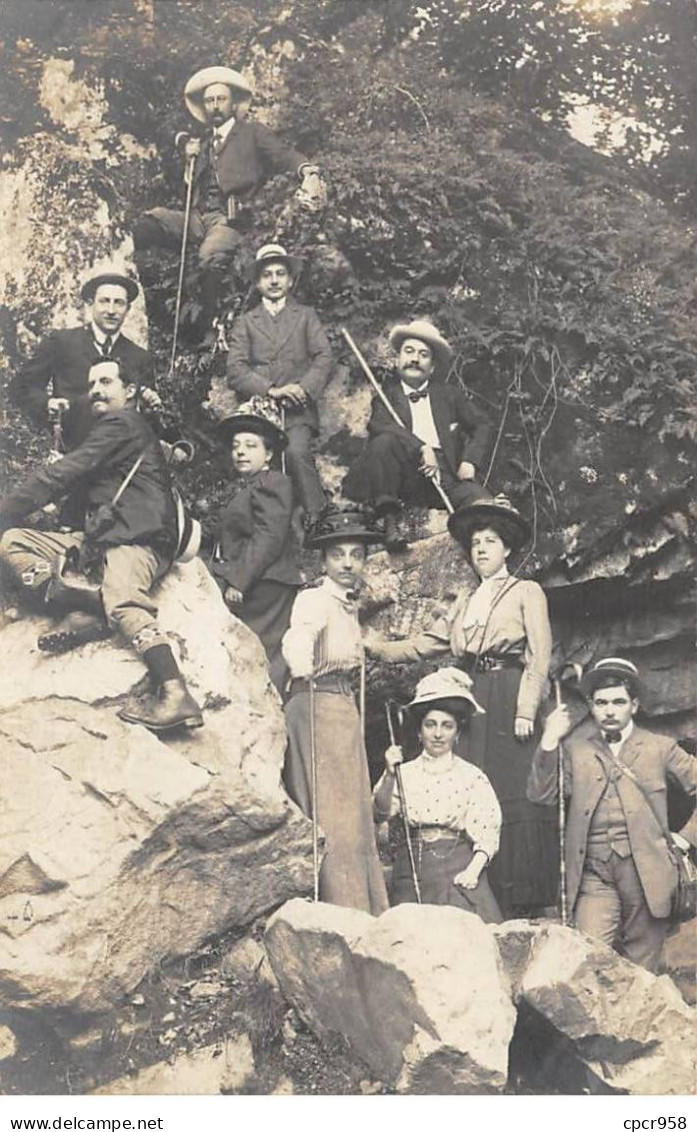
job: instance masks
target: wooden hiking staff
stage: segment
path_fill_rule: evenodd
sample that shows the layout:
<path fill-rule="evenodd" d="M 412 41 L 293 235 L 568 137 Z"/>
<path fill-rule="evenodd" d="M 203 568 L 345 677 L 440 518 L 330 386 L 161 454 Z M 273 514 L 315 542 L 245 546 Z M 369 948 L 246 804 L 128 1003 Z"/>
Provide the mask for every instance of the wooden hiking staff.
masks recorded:
<path fill-rule="evenodd" d="M 169 370 L 169 376 L 173 374 L 176 357 L 180 317 L 189 226 L 191 210 L 194 178 L 194 166 L 196 158 L 192 156 L 189 160 L 185 174 L 185 179 L 187 186 L 185 202 L 184 225 L 182 238 L 174 323 L 172 347 Z"/>
<path fill-rule="evenodd" d="M 418 905 L 422 903 L 420 888 L 416 867 L 409 825 L 407 808 L 401 770 L 401 766 L 397 764 L 394 768 L 398 794 L 406 841 L 408 855 L 414 888 Z M 389 701 L 386 701 L 385 708 L 391 746 L 396 746 L 396 742 Z"/>
<path fill-rule="evenodd" d="M 314 679 L 311 675 L 309 682 L 310 736 L 311 776 L 312 830 L 313 860 L 313 902 L 319 902 L 319 873 L 320 869 L 319 856 L 317 807 L 318 786 L 316 746 L 315 707 L 315 688 Z"/>
<path fill-rule="evenodd" d="M 341 327 L 341 333 L 354 354 L 373 389 L 396 424 L 406 432 L 411 432 L 401 419 L 392 405 L 372 372 L 360 350 L 349 332 L 345 327 Z M 440 483 L 439 474 L 431 480 L 441 498 L 448 513 L 454 513 L 454 507 L 450 499 Z"/>
<path fill-rule="evenodd" d="M 569 921 L 565 850 L 565 833 L 566 813 L 564 760 L 563 739 L 558 742 L 558 832 L 560 859 L 560 909 L 562 926 L 568 926 Z M 582 675 L 582 667 L 576 663 L 563 666 L 558 676 L 553 679 L 557 709 L 563 706 L 561 686 L 564 674 L 568 669 L 572 669 L 574 677 L 578 683 Z"/>

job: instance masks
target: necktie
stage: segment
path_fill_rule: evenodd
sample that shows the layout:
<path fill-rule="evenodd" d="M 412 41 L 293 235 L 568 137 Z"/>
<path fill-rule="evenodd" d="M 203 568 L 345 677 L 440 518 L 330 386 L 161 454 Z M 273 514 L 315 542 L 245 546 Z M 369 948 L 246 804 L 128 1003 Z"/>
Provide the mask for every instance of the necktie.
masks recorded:
<path fill-rule="evenodd" d="M 220 133 L 215 129 L 213 137 L 213 152 L 216 156 L 222 147 L 223 139 Z"/>
<path fill-rule="evenodd" d="M 110 356 L 113 344 L 113 337 L 107 334 L 101 348 L 103 357 L 108 359 Z"/>
<path fill-rule="evenodd" d="M 408 398 L 410 402 L 415 403 L 419 401 L 428 397 L 428 390 L 423 390 L 421 391 L 416 391 L 408 394 Z"/>
<path fill-rule="evenodd" d="M 622 734 L 620 730 L 609 730 L 604 732 L 604 738 L 608 744 L 613 744 L 621 742 Z"/>

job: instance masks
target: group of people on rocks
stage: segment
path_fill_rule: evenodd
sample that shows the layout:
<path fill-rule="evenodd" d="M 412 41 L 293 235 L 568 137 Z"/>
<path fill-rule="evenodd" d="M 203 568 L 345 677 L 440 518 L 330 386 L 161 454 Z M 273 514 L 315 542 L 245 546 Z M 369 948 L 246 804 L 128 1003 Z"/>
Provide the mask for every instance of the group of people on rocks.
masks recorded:
<path fill-rule="evenodd" d="M 234 322 L 229 341 L 227 380 L 242 403 L 216 426 L 222 444 L 228 445 L 233 478 L 207 562 L 227 607 L 256 633 L 266 650 L 270 677 L 283 700 L 288 737 L 284 779 L 289 795 L 314 822 L 318 898 L 378 914 L 394 902 L 453 903 L 493 923 L 513 916 L 550 914 L 558 898 L 560 869 L 557 807 L 566 801 L 565 873 L 569 908 L 576 926 L 655 971 L 668 925 L 676 878 L 675 855 L 697 841 L 694 818 L 678 836 L 668 830 L 666 787 L 669 777 L 694 796 L 696 760 L 673 741 L 635 726 L 640 697 L 640 674 L 627 658 L 602 658 L 584 676 L 589 716 L 576 728 L 563 704 L 545 715 L 553 641 L 545 593 L 513 565 L 531 535 L 528 523 L 510 502 L 485 486 L 492 428 L 459 386 L 445 381 L 453 350 L 434 325 L 423 318 L 397 324 L 389 334 L 395 369 L 374 399 L 364 451 L 343 482 L 343 499 L 328 502 L 313 455 L 322 395 L 334 367 L 329 340 L 315 311 L 292 297 L 300 263 L 273 241 L 256 251 L 253 279 L 259 302 Z M 152 358 L 121 331 L 139 286 L 129 276 L 112 271 L 91 277 L 81 290 L 90 315 L 84 327 L 53 332 L 17 374 L 10 392 L 39 426 L 61 421 L 64 452 L 0 499 L 0 562 L 30 606 L 62 619 L 37 647 L 52 655 L 119 631 L 141 656 L 151 676 L 151 690 L 120 709 L 123 720 L 161 732 L 202 726 L 205 716 L 186 685 L 170 642 L 157 623 L 156 585 L 176 561 L 197 551 L 194 533 L 172 484 L 171 466 L 191 455 L 181 438 L 163 445 L 152 412 L 159 407 Z M 214 66 L 196 74 L 186 87 L 187 106 L 212 128 L 205 138 L 183 141 L 194 181 L 191 229 L 216 302 L 221 265 L 242 243 L 240 220 L 250 196 L 271 170 L 297 169 L 309 199 L 321 192 L 320 171 L 263 127 L 235 114 L 251 87 L 235 71 Z M 452 507 L 447 526 L 480 581 L 473 593 L 466 579 L 447 616 L 411 638 L 390 641 L 359 625 L 359 598 L 370 547 L 405 552 L 399 519 L 402 505 L 440 506 L 446 498 Z M 419 754 L 407 762 L 407 743 L 390 742 L 382 775 L 371 792 L 364 738 L 366 653 L 389 663 L 444 658 L 446 665 L 420 679 L 405 714 Z M 137 244 L 181 237 L 184 214 L 156 208 L 142 218 Z M 11 526 L 26 515 L 67 496 L 58 531 Z M 323 575 L 308 587 L 299 568 L 299 516 L 305 521 L 304 549 L 321 553 Z M 376 823 L 390 822 L 394 858 L 388 886 L 376 843 Z M 318 830 L 324 834 L 324 858 L 319 866 Z"/>

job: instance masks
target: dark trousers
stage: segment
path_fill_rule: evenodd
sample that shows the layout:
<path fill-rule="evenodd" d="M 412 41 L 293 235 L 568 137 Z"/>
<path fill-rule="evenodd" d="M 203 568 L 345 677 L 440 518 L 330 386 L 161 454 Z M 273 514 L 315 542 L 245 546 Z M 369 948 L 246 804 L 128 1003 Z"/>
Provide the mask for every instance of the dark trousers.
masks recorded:
<path fill-rule="evenodd" d="M 343 484 L 343 493 L 349 498 L 363 502 L 370 502 L 381 512 L 400 510 L 400 500 L 419 506 L 444 508 L 443 500 L 433 485 L 419 470 L 420 448 L 416 450 L 411 433 L 385 432 L 370 438 L 360 459 L 352 466 Z M 445 492 L 455 507 L 483 498 L 491 498 L 491 493 L 475 481 L 459 481 L 447 465 L 438 450 L 441 473 L 440 482 Z"/>
<path fill-rule="evenodd" d="M 326 504 L 326 498 L 315 463 L 313 451 L 314 434 L 311 426 L 304 422 L 295 422 L 286 415 L 285 427 L 288 437 L 288 444 L 285 451 L 285 459 L 286 471 L 293 484 L 295 499 L 304 509 L 306 513 L 318 514 Z"/>

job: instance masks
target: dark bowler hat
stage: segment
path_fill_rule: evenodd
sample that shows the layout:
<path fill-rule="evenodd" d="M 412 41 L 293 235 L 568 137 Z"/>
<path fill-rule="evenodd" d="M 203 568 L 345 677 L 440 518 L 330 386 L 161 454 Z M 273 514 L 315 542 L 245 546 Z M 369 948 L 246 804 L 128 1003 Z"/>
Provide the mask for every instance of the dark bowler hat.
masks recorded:
<path fill-rule="evenodd" d="M 597 661 L 584 675 L 580 686 L 587 697 L 592 696 L 601 680 L 604 684 L 608 677 L 616 678 L 618 684 L 626 682 L 629 686 L 632 696 L 637 697 L 640 691 L 640 681 L 638 669 L 631 661 L 617 657 L 608 657 Z"/>
<path fill-rule="evenodd" d="M 470 551 L 471 539 L 474 530 L 484 525 L 493 527 L 511 550 L 520 549 L 530 536 L 530 525 L 504 495 L 500 495 L 493 499 L 480 499 L 457 508 L 449 517 L 448 528 L 451 534 L 468 553 Z"/>
<path fill-rule="evenodd" d="M 282 245 L 274 243 L 264 245 L 258 249 L 251 270 L 251 274 L 254 281 L 258 279 L 262 269 L 270 263 L 279 262 L 284 264 L 293 278 L 297 278 L 303 265 L 303 260 L 288 253 Z"/>
<path fill-rule="evenodd" d="M 277 450 L 286 447 L 288 440 L 278 408 L 272 399 L 254 395 L 249 401 L 243 403 L 232 413 L 220 421 L 218 427 L 219 432 L 228 439 L 240 432 L 249 432 L 262 436 L 271 442 Z"/>
<path fill-rule="evenodd" d="M 98 287 L 102 285 L 116 285 L 121 286 L 125 289 L 129 304 L 135 300 L 139 293 L 139 284 L 129 276 L 118 273 L 100 273 L 87 280 L 82 287 L 80 294 L 83 301 L 89 303 L 93 301 Z"/>
<path fill-rule="evenodd" d="M 372 511 L 357 504 L 346 504 L 330 503 L 322 511 L 311 527 L 305 540 L 305 547 L 309 549 L 320 549 L 330 544 L 351 541 L 361 542 L 367 544 L 384 542 L 384 533 L 380 528 Z"/>

